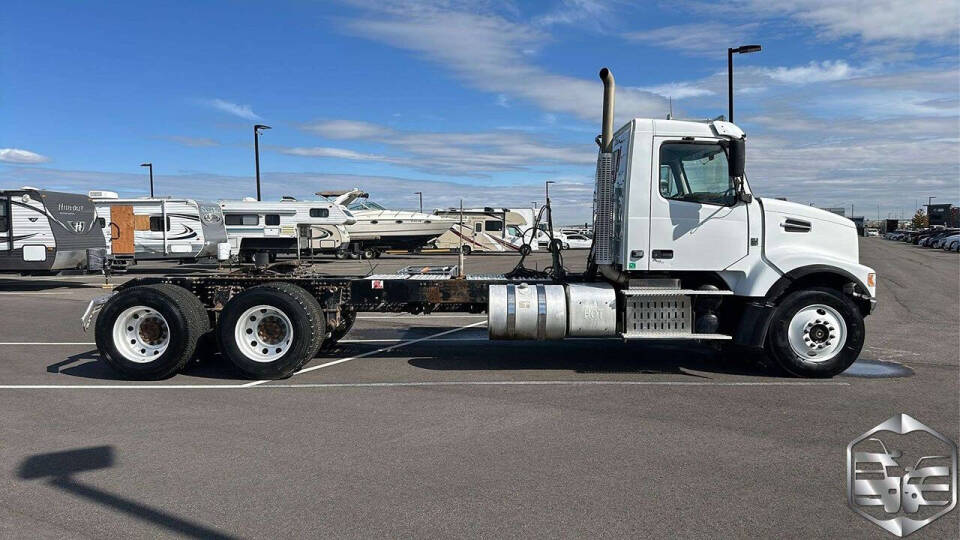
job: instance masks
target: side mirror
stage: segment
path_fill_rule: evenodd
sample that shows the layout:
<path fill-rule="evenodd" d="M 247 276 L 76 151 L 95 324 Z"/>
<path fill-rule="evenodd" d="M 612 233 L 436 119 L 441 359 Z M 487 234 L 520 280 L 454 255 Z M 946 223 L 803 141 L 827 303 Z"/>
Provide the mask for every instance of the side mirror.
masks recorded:
<path fill-rule="evenodd" d="M 745 140 L 741 138 L 731 140 L 730 144 L 729 167 L 730 168 L 729 175 L 735 178 L 743 178 L 745 174 Z"/>

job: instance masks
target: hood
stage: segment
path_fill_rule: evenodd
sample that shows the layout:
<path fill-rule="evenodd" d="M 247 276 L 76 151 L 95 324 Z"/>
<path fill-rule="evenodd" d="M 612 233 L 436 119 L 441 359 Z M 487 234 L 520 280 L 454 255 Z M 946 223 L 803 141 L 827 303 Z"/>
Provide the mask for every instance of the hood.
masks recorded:
<path fill-rule="evenodd" d="M 856 227 L 853 221 L 847 218 L 822 209 L 811 206 L 776 199 L 764 198 L 760 198 L 766 212 L 782 214 L 830 223 L 856 229 Z"/>

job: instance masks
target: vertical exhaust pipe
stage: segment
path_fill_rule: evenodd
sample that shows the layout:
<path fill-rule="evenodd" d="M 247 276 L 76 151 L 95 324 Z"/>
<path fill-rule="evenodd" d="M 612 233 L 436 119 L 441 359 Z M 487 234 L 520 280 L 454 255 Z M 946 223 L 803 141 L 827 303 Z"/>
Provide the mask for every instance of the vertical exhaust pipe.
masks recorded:
<path fill-rule="evenodd" d="M 602 114 L 602 122 L 601 143 L 600 148 L 601 152 L 608 153 L 612 151 L 612 144 L 614 113 L 615 87 L 615 82 L 613 74 L 608 68 L 604 67 L 599 71 L 599 76 L 604 86 Z"/>

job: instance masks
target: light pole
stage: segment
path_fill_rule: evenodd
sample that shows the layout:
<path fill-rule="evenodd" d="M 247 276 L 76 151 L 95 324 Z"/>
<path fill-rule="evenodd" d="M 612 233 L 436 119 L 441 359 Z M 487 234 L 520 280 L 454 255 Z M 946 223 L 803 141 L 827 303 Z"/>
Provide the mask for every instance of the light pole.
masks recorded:
<path fill-rule="evenodd" d="M 422 192 L 415 192 L 415 194 L 419 196 L 419 213 L 423 213 Z"/>
<path fill-rule="evenodd" d="M 728 121 L 732 123 L 734 121 L 733 112 L 733 53 L 744 54 L 762 51 L 761 45 L 746 45 L 735 48 L 728 48 L 728 114 L 729 116 Z"/>
<path fill-rule="evenodd" d="M 144 167 L 148 167 L 149 169 L 150 192 L 150 197 L 153 198 L 154 196 L 153 174 L 152 167 L 152 163 L 143 163 L 139 166 Z"/>
<path fill-rule="evenodd" d="M 927 211 L 928 215 L 929 213 L 929 209 L 932 203 L 932 200 L 936 198 L 935 196 L 932 196 L 928 197 Z"/>
<path fill-rule="evenodd" d="M 549 201 L 549 185 L 555 183 L 555 181 L 554 181 L 549 180 L 545 181 L 545 192 L 546 200 Z"/>
<path fill-rule="evenodd" d="M 258 124 L 254 126 L 255 156 L 256 183 L 257 193 L 257 200 L 260 201 L 261 197 L 260 171 L 259 158 L 259 140 L 260 130 L 269 129 L 272 127 Z"/>

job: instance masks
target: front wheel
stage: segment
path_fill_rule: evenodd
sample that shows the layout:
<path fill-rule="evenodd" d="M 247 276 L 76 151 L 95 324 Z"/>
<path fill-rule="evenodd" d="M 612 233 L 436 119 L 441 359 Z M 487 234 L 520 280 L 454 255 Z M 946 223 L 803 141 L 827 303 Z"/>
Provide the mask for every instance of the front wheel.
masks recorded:
<path fill-rule="evenodd" d="M 848 298 L 838 291 L 826 288 L 814 288 L 790 293 L 784 298 L 777 309 L 767 334 L 767 351 L 780 367 L 796 377 L 828 378 L 843 372 L 857 359 L 863 347 L 865 331 L 863 317 L 858 307 Z"/>

